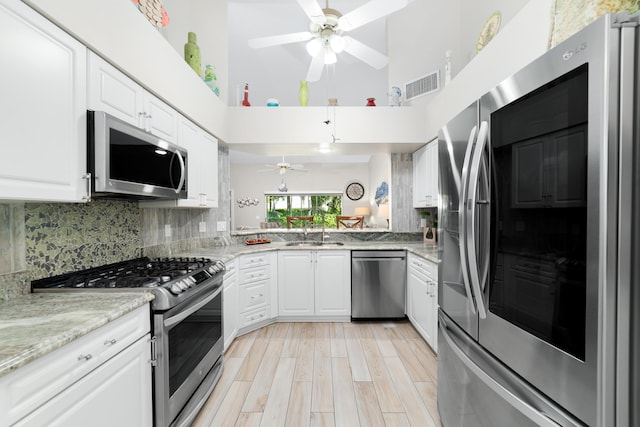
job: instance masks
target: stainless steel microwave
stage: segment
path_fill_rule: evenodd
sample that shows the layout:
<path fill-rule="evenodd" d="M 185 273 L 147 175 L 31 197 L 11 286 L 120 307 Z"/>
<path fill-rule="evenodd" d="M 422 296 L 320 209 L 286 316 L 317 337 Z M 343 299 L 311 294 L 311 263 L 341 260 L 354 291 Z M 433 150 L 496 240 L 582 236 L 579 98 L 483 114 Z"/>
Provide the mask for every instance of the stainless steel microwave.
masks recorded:
<path fill-rule="evenodd" d="M 88 127 L 88 169 L 91 174 L 92 197 L 101 197 L 145 199 L 149 198 L 178 199 L 187 198 L 187 179 L 188 157 L 187 150 L 101 111 L 87 111 Z"/>

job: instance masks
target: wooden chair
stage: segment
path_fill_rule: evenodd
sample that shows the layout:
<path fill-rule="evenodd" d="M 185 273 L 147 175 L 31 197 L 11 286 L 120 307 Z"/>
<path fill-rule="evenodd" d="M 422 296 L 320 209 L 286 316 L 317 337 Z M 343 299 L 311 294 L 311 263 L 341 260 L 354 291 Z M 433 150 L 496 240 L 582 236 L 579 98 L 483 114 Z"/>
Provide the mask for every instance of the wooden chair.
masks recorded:
<path fill-rule="evenodd" d="M 292 228 L 292 224 L 296 228 L 300 228 L 304 227 L 311 228 L 314 223 L 314 216 L 287 216 L 286 219 L 288 229 Z"/>
<path fill-rule="evenodd" d="M 358 228 L 362 229 L 364 221 L 364 216 L 356 216 L 358 215 L 350 216 L 342 216 L 338 215 L 336 218 L 337 228 L 339 229 L 341 225 L 345 228 Z"/>

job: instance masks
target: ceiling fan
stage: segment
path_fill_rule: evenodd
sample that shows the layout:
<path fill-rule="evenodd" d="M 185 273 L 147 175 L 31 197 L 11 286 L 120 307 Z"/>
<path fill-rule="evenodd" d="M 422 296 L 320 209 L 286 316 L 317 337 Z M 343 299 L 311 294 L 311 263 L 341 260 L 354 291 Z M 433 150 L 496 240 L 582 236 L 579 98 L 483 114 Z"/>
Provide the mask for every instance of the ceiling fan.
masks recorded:
<path fill-rule="evenodd" d="M 249 46 L 253 48 L 260 48 L 293 43 L 307 41 L 306 50 L 313 57 L 306 77 L 306 81 L 316 81 L 320 79 L 325 64 L 332 64 L 337 62 L 337 53 L 346 52 L 376 69 L 380 69 L 387 65 L 388 61 L 387 56 L 349 36 L 343 34 L 406 7 L 410 0 L 372 0 L 350 12 L 343 15 L 338 11 L 329 7 L 327 0 L 324 8 L 320 7 L 316 0 L 296 0 L 310 20 L 310 30 L 302 32 L 256 38 L 248 41 Z"/>
<path fill-rule="evenodd" d="M 309 170 L 304 169 L 304 165 L 300 164 L 292 164 L 285 162 L 284 155 L 282 158 L 282 162 L 280 162 L 275 165 L 264 165 L 269 169 L 262 169 L 257 172 L 265 172 L 278 171 L 280 175 L 284 175 L 288 171 L 302 172 L 306 172 Z"/>

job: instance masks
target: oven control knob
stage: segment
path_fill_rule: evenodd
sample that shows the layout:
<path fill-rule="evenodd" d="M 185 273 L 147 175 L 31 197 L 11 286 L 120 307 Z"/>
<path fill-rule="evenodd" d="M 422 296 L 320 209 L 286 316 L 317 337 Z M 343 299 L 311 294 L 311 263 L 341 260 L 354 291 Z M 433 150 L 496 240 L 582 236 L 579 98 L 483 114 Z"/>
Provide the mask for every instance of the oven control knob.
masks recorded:
<path fill-rule="evenodd" d="M 215 266 L 210 266 L 208 269 L 209 273 L 213 275 L 215 275 L 217 271 L 215 268 Z"/>
<path fill-rule="evenodd" d="M 189 277 L 185 279 L 185 281 L 188 287 L 192 287 L 197 283 L 195 279 L 191 276 L 189 276 Z"/>
<path fill-rule="evenodd" d="M 184 291 L 188 289 L 190 286 L 187 280 L 183 279 L 178 282 L 179 287 Z"/>
<path fill-rule="evenodd" d="M 171 286 L 170 290 L 173 294 L 177 295 L 181 293 L 182 292 L 182 288 L 179 285 L 179 283 L 175 283 Z"/>

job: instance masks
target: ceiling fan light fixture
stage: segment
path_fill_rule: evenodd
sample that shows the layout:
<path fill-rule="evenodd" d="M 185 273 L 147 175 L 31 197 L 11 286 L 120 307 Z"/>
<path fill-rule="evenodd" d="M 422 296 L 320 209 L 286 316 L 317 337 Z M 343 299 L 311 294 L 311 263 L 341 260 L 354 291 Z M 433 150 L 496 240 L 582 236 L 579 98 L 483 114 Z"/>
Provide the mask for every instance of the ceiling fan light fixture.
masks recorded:
<path fill-rule="evenodd" d="M 332 34 L 329 38 L 329 45 L 334 52 L 337 53 L 341 53 L 345 48 L 345 41 L 342 36 L 341 36 L 337 34 Z"/>
<path fill-rule="evenodd" d="M 324 58 L 324 64 L 327 65 L 335 64 L 337 62 L 337 58 L 336 54 L 332 49 L 328 48 L 325 49 Z"/>
<path fill-rule="evenodd" d="M 316 37 L 312 39 L 306 44 L 306 49 L 310 56 L 315 57 L 319 52 L 322 47 L 322 42 L 319 37 Z"/>

